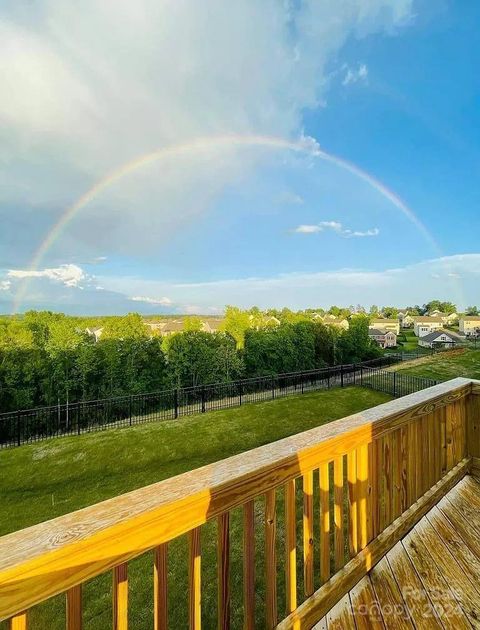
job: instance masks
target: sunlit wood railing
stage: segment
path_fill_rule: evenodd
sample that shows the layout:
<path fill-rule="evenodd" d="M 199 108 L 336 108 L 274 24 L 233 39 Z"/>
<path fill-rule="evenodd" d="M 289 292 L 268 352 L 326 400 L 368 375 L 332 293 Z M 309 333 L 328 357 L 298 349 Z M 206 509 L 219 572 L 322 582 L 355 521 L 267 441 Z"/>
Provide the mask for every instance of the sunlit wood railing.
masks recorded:
<path fill-rule="evenodd" d="M 452 487 L 480 461 L 480 383 L 465 379 L 456 379 L 369 410 L 112 499 L 0 538 L 0 619 L 10 619 L 10 629 L 27 629 L 31 607 L 64 592 L 66 599 L 66 628 L 76 630 L 82 627 L 82 584 L 106 572 L 112 571 L 113 629 L 128 629 L 128 562 L 153 549 L 153 629 L 168 628 L 168 543 L 185 534 L 188 551 L 188 624 L 193 630 L 202 627 L 202 595 L 205 588 L 217 588 L 217 628 L 229 629 L 231 621 L 231 542 L 241 549 L 242 583 L 242 624 L 244 628 L 310 628 Z M 217 578 L 214 584 L 202 582 L 202 530 L 211 519 L 217 520 Z M 231 514 L 234 509 L 243 510 L 241 541 L 232 541 Z M 257 570 L 255 532 L 263 527 L 262 575 Z M 265 600 L 260 621 L 256 593 L 261 582 Z M 286 552 L 279 563 L 279 531 Z M 302 515 L 297 500 L 299 493 L 303 496 Z M 284 597 L 279 607 L 279 583 Z"/>

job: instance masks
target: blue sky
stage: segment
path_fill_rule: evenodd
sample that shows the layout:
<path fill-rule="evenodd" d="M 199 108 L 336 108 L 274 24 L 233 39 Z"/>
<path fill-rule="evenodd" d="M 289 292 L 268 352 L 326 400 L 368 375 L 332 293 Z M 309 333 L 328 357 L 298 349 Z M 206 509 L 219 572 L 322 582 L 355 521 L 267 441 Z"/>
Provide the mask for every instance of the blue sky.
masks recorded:
<path fill-rule="evenodd" d="M 108 3 L 43 0 L 35 4 L 18 0 L 0 6 L 0 77 L 3 87 L 0 103 L 0 312 L 44 307 L 73 313 L 172 312 L 219 313 L 225 305 L 302 308 L 334 304 L 415 304 L 437 298 L 455 300 L 461 307 L 480 302 L 480 251 L 478 246 L 480 45 L 476 31 L 480 18 L 480 5 L 473 0 L 359 0 L 331 1 L 239 0 L 234 5 L 215 0 L 160 3 L 148 0 Z M 92 195 L 38 257 L 36 253 L 66 210 L 108 175 L 123 168 L 124 175 Z M 123 167 L 151 151 L 194 143 L 195 147 L 128 169 Z M 245 141 L 251 136 L 281 139 L 283 146 Z M 244 139 L 242 145 L 217 140 L 226 136 Z"/>

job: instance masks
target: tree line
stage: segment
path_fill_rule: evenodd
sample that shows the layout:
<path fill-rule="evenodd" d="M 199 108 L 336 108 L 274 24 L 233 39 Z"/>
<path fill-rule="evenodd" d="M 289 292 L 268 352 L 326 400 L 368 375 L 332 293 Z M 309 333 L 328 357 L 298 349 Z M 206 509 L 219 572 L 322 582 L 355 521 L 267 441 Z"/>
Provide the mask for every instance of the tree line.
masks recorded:
<path fill-rule="evenodd" d="M 352 363 L 377 357 L 381 352 L 368 336 L 368 317 L 362 314 L 351 316 L 349 329 L 345 331 L 306 319 L 283 321 L 276 327 L 252 327 L 244 328 L 245 318 L 241 311 L 232 310 L 226 320 L 224 331 L 216 333 L 208 333 L 194 329 L 167 337 L 152 336 L 138 314 L 104 318 L 102 338 L 97 342 L 86 331 L 89 320 L 48 312 L 28 312 L 22 318 L 0 317 L 0 412 L 68 402 L 104 398 L 219 382 L 226 382 L 242 378 L 314 369 L 341 363 Z"/>

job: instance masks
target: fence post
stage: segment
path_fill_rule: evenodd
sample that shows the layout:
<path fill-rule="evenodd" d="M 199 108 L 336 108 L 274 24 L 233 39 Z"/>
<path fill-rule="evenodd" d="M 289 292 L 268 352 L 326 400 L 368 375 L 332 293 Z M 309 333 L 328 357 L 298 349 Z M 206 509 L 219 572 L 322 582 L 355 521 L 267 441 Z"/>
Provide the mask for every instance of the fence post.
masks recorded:
<path fill-rule="evenodd" d="M 303 372 L 301 374 L 301 392 L 303 395 L 304 391 L 304 382 L 305 376 Z"/>
<path fill-rule="evenodd" d="M 393 372 L 393 395 L 395 398 L 396 394 L 396 377 L 397 373 L 395 372 Z"/>
<path fill-rule="evenodd" d="M 179 403 L 178 388 L 175 388 L 174 393 L 174 418 L 177 419 L 179 414 Z"/>
<path fill-rule="evenodd" d="M 205 385 L 202 385 L 201 392 L 201 409 L 202 413 L 205 413 Z"/>
<path fill-rule="evenodd" d="M 343 389 L 344 385 L 344 367 L 342 363 L 340 367 L 341 382 L 341 386 Z"/>
<path fill-rule="evenodd" d="M 360 368 L 360 383 L 362 387 L 363 385 L 363 366 L 361 363 Z"/>
<path fill-rule="evenodd" d="M 20 446 L 21 444 L 21 440 L 20 421 L 20 412 L 17 412 L 17 445 Z"/>
<path fill-rule="evenodd" d="M 80 404 L 81 403 L 77 402 L 77 432 L 79 436 L 81 434 L 80 415 Z"/>
<path fill-rule="evenodd" d="M 274 377 L 272 374 L 271 381 L 272 397 L 273 400 L 275 397 L 274 379 Z"/>
<path fill-rule="evenodd" d="M 353 364 L 353 384 L 355 387 L 356 383 L 356 368 L 357 368 L 356 364 Z"/>
<path fill-rule="evenodd" d="M 129 424 L 131 427 L 132 423 L 132 397 L 130 394 L 129 401 Z"/>

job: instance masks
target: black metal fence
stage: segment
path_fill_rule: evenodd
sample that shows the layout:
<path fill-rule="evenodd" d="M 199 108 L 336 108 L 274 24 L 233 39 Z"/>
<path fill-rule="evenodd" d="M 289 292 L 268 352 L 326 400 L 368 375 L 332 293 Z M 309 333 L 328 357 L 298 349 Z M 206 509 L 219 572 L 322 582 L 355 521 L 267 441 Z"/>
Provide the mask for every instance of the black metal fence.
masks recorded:
<path fill-rule="evenodd" d="M 71 435 L 113 427 L 120 427 L 141 423 L 176 419 L 182 416 L 239 406 L 246 403 L 270 400 L 291 395 L 324 389 L 354 385 L 362 386 L 400 396 L 423 389 L 436 383 L 432 380 L 404 375 L 380 369 L 403 360 L 399 355 L 388 355 L 358 364 L 342 365 L 309 371 L 257 377 L 230 382 L 167 390 L 144 394 L 80 402 L 0 414 L 0 447 L 10 447 L 58 436 Z"/>

